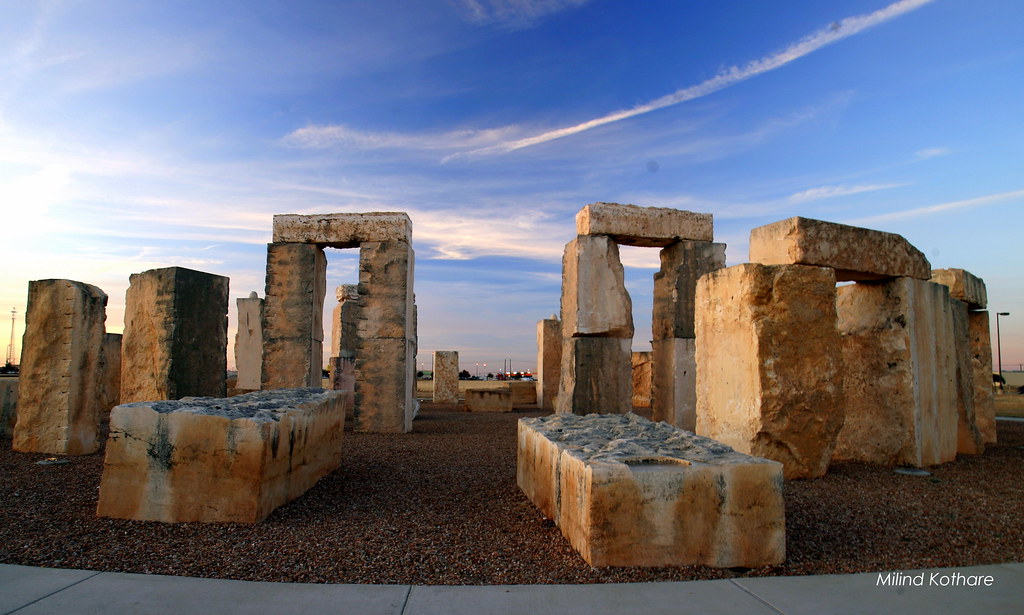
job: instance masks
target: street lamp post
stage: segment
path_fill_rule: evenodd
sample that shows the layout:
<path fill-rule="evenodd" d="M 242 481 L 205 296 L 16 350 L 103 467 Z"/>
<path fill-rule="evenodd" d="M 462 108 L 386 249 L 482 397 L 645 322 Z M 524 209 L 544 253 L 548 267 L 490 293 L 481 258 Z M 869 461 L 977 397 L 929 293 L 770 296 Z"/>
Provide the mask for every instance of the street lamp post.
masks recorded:
<path fill-rule="evenodd" d="M 1004 391 L 1004 383 L 1002 366 L 1001 361 L 1001 338 L 999 318 L 1001 316 L 1009 316 L 1010 312 L 997 312 L 997 355 L 1000 384 L 1000 389 Z"/>

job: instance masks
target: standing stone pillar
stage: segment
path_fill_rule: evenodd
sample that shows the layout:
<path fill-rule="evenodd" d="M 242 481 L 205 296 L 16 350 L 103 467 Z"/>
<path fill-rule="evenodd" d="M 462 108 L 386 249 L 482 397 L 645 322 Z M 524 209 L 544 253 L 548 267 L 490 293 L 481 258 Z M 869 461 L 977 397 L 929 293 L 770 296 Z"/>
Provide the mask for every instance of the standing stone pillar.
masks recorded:
<path fill-rule="evenodd" d="M 537 406 L 543 410 L 554 410 L 559 387 L 560 377 L 562 346 L 562 335 L 561 322 L 555 314 L 550 318 L 539 321 L 537 327 L 537 343 L 538 347 L 537 362 Z"/>
<path fill-rule="evenodd" d="M 968 313 L 968 323 L 969 343 L 971 351 L 971 361 L 974 377 L 975 413 L 976 421 L 984 443 L 996 443 L 997 439 L 994 405 L 994 394 L 992 388 L 992 377 L 993 369 L 989 315 L 987 311 L 975 310 Z"/>
<path fill-rule="evenodd" d="M 12 436 L 17 418 L 18 385 L 20 381 L 18 377 L 5 377 L 0 377 L 0 437 Z"/>
<path fill-rule="evenodd" d="M 922 467 L 951 461 L 956 458 L 958 430 L 956 360 L 953 319 L 948 288 L 920 279 L 901 277 L 879 282 L 863 282 L 839 288 L 837 306 L 845 369 L 846 417 L 835 452 L 836 459 L 850 459 L 882 464 Z"/>
<path fill-rule="evenodd" d="M 315 244 L 277 242 L 268 244 L 268 249 L 263 331 L 264 336 L 261 385 L 262 389 L 317 387 L 321 386 L 323 363 L 323 303 L 326 292 L 326 257 L 321 247 Z"/>
<path fill-rule="evenodd" d="M 237 377 L 235 388 L 242 391 L 250 391 L 259 390 L 261 386 L 263 354 L 263 334 L 264 300 L 258 297 L 256 292 L 252 291 L 248 298 L 236 298 L 238 320 L 234 348 Z"/>
<path fill-rule="evenodd" d="M 93 453 L 99 448 L 99 417 L 103 403 L 103 350 L 107 296 L 98 287 L 74 281 L 51 279 L 30 282 L 20 368 L 20 398 L 17 405 L 17 419 L 13 436 L 13 451 L 77 455 Z"/>
<path fill-rule="evenodd" d="M 563 345 L 560 386 L 557 404 L 557 412 L 620 414 L 628 413 L 632 409 L 631 354 L 631 340 L 633 335 L 632 304 L 624 283 L 624 275 L 617 244 L 605 235 L 580 235 L 566 245 L 563 261 L 563 274 L 561 304 Z"/>
<path fill-rule="evenodd" d="M 458 378 L 459 356 L 457 351 L 435 351 L 433 355 L 433 403 L 455 404 L 459 401 L 459 382 Z"/>
<path fill-rule="evenodd" d="M 767 266 L 746 264 L 722 269 L 700 278 L 697 288 L 696 338 L 697 384 L 697 433 L 718 440 L 742 452 L 782 462 L 786 478 L 811 478 L 825 474 L 843 421 L 842 391 L 843 373 L 838 331 L 836 325 L 835 274 L 831 268 L 796 265 Z"/>
<path fill-rule="evenodd" d="M 178 267 L 169 267 L 131 275 L 126 298 L 125 326 L 122 343 L 121 404 L 141 401 L 176 400 L 186 396 L 224 397 L 226 393 L 226 360 L 228 293 L 229 281 L 226 277 Z"/>
<path fill-rule="evenodd" d="M 697 280 L 703 275 L 725 267 L 725 244 L 683 240 L 671 244 L 660 251 L 661 269 L 654 276 L 654 298 L 652 326 L 654 371 L 653 376 L 652 418 L 692 432 L 696 429 L 696 371 L 695 350 L 696 346 L 694 318 Z"/>
<path fill-rule="evenodd" d="M 639 407 L 647 408 L 651 407 L 652 401 L 653 365 L 652 352 L 632 352 L 632 406 Z"/>
<path fill-rule="evenodd" d="M 331 350 L 331 357 L 329 361 L 331 377 L 331 389 L 345 391 L 346 408 L 354 408 L 355 396 L 355 361 L 358 338 L 357 322 L 359 313 L 357 285 L 343 285 L 336 288 L 336 297 L 339 303 L 333 310 L 333 328 Z"/>
<path fill-rule="evenodd" d="M 358 431 L 385 432 L 409 432 L 415 411 L 415 332 L 412 327 L 413 311 L 414 251 L 409 243 L 401 241 L 363 242 L 360 246 L 358 345 L 356 355 L 356 404 L 354 414 L 354 429 Z"/>
<path fill-rule="evenodd" d="M 101 394 L 103 401 L 100 408 L 106 413 L 120 403 L 121 358 L 123 334 L 105 333 L 102 347 L 103 361 L 103 376 Z"/>

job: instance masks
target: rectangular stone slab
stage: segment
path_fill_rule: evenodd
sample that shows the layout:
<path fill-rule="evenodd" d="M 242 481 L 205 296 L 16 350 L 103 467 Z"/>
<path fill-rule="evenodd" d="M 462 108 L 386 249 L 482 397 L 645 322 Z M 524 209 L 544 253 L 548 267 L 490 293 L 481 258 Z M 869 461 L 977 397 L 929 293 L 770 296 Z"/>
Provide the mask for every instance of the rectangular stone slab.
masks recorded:
<path fill-rule="evenodd" d="M 281 214 L 275 215 L 273 221 L 273 242 L 313 243 L 323 247 L 342 248 L 354 248 L 365 242 L 387 242 L 396 241 L 411 243 L 412 227 L 411 218 L 404 212 L 372 212 L 370 213 L 344 213 L 311 215 Z"/>
<path fill-rule="evenodd" d="M 553 520 L 580 555 L 592 566 L 668 566 L 705 565 L 720 567 L 755 567 L 782 563 L 785 558 L 785 529 L 782 464 L 742 454 L 722 444 L 661 423 L 654 423 L 631 413 L 626 415 L 587 415 L 560 414 L 518 421 L 517 484 L 544 515 Z"/>
<path fill-rule="evenodd" d="M 321 478 L 339 466 L 345 413 L 343 392 L 318 389 L 281 389 L 255 392 L 228 398 L 185 398 L 179 401 L 140 402 L 116 406 L 111 413 L 110 431 L 99 495 L 97 516 L 167 522 L 225 522 L 256 523 L 267 517 L 274 509 L 302 495 Z"/>
<path fill-rule="evenodd" d="M 453 404 L 458 402 L 459 394 L 459 380 L 458 375 L 459 369 L 459 355 L 457 351 L 435 351 L 433 355 L 433 390 L 432 401 L 436 403 Z"/>
<path fill-rule="evenodd" d="M 875 280 L 898 277 L 908 277 L 925 280 L 931 278 L 931 267 L 924 255 L 900 235 L 800 217 L 795 217 L 753 229 L 750 236 L 750 262 L 768 265 L 797 264 L 828 267 L 836 270 L 837 281 L 850 281 Z"/>
<path fill-rule="evenodd" d="M 949 287 L 951 298 L 966 302 L 971 310 L 987 308 L 987 290 L 984 280 L 962 269 L 937 269 L 932 271 L 931 281 Z"/>
<path fill-rule="evenodd" d="M 513 409 L 513 393 L 511 388 L 505 387 L 500 388 L 488 389 L 467 389 L 465 392 L 465 402 L 467 411 L 474 412 L 511 412 Z"/>
<path fill-rule="evenodd" d="M 607 235 L 619 244 L 647 247 L 663 247 L 679 240 L 713 241 L 713 215 L 669 208 L 641 207 L 636 205 L 599 202 L 585 206 L 576 216 L 577 235 Z"/>

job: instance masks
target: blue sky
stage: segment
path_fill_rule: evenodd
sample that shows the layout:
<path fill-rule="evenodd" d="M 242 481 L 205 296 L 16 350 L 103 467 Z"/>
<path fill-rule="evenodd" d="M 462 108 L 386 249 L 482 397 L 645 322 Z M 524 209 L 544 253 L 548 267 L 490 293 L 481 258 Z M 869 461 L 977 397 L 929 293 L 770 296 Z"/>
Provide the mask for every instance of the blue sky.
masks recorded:
<path fill-rule="evenodd" d="M 516 370 L 535 368 L 535 322 L 558 311 L 562 248 L 575 234 L 574 215 L 586 204 L 602 200 L 713 213 L 717 241 L 726 242 L 729 265 L 745 262 L 750 228 L 798 215 L 900 233 L 926 254 L 935 268 L 962 267 L 986 279 L 992 310 L 1012 312 L 1001 319 L 1004 368 L 1024 363 L 1024 294 L 1017 265 L 1024 204 L 1024 4 L 1016 0 L 881 0 L 694 3 L 652 0 L 389 0 L 322 2 L 12 1 L 0 3 L 0 208 L 5 264 L 0 274 L 0 334 L 6 351 L 11 306 L 18 310 L 18 347 L 29 279 L 67 278 L 95 284 L 109 294 L 107 330 L 122 330 L 124 295 L 130 273 L 176 265 L 230 276 L 232 298 L 263 292 L 266 249 L 274 213 L 406 211 L 413 219 L 421 367 L 429 369 L 432 350 L 460 350 L 462 368 L 492 371 L 510 357 Z M 647 349 L 656 249 L 623 249 L 637 330 L 634 348 Z M 329 287 L 355 282 L 356 251 L 330 251 Z"/>

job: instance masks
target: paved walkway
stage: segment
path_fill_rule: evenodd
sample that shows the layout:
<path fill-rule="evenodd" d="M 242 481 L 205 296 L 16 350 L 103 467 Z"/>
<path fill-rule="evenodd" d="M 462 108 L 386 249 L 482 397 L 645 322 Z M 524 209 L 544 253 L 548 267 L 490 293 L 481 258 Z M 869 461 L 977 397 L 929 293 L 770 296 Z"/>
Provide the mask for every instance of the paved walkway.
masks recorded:
<path fill-rule="evenodd" d="M 685 615 L 747 614 L 751 615 L 904 614 L 1007 614 L 1024 612 L 1024 563 L 965 568 L 950 568 L 896 573 L 754 578 L 706 581 L 623 584 L 487 586 L 336 585 L 252 582 L 0 565 L 0 615 L 150 614 L 187 615 L 331 614 L 335 613 L 420 615 L 425 614 L 461 615 L 514 614 L 602 615 L 631 613 Z M 904 580 L 900 586 L 884 585 L 883 580 Z M 990 577 L 990 585 L 969 586 Z"/>

